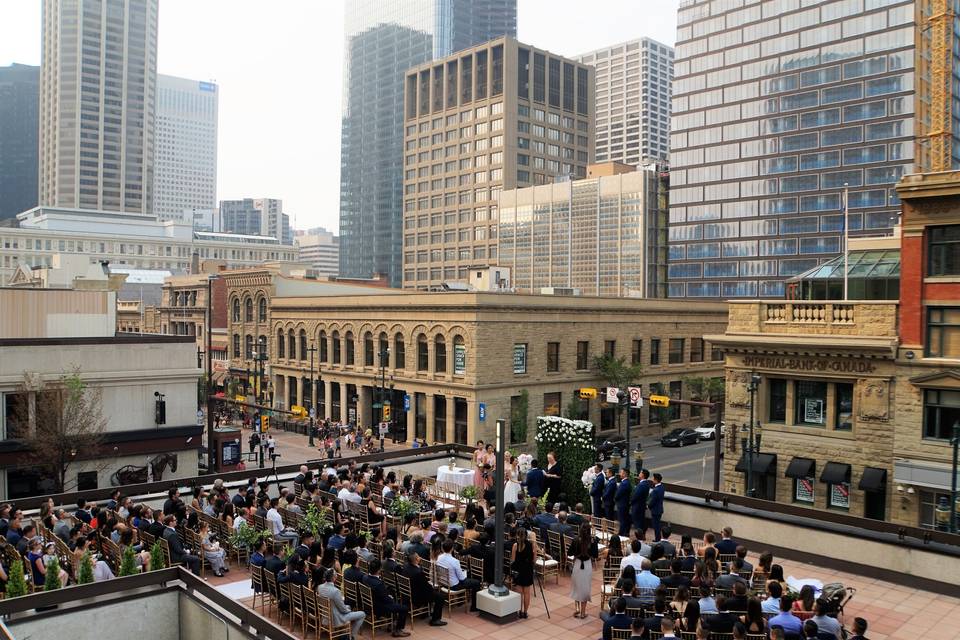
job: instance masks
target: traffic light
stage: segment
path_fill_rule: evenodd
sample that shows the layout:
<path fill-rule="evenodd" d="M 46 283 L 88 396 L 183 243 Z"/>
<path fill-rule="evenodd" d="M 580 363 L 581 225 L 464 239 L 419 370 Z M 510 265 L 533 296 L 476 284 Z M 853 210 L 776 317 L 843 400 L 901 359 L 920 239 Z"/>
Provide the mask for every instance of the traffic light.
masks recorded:
<path fill-rule="evenodd" d="M 580 399 L 592 399 L 596 398 L 598 393 L 596 388 L 581 388 L 576 390 L 577 394 Z"/>
<path fill-rule="evenodd" d="M 165 399 L 160 398 L 155 401 L 155 425 L 163 425 L 166 423 L 165 412 Z"/>
<path fill-rule="evenodd" d="M 661 395 L 650 395 L 648 401 L 650 406 L 661 407 L 668 407 L 670 403 L 670 397 Z"/>
<path fill-rule="evenodd" d="M 265 415 L 261 415 L 260 419 L 261 423 L 261 432 L 264 433 L 268 431 L 270 426 L 270 422 L 269 416 Z"/>
<path fill-rule="evenodd" d="M 391 404 L 384 404 L 382 410 L 382 421 L 389 421 L 391 418 Z"/>

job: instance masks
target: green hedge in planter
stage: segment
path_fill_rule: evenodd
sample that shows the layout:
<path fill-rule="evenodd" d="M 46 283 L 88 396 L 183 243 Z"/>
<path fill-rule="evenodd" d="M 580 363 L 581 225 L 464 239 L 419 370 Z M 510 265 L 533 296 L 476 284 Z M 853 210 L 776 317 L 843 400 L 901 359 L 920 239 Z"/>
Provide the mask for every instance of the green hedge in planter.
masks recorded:
<path fill-rule="evenodd" d="M 553 451 L 563 469 L 563 476 L 561 480 L 561 493 L 567 503 L 571 506 L 579 502 L 589 504 L 589 495 L 581 481 L 581 473 L 595 462 L 596 455 L 593 424 L 587 421 L 575 420 L 554 416 L 539 416 L 537 420 L 537 432 L 535 438 L 537 446 L 537 455 L 541 468 L 547 468 L 547 453 Z M 550 501 L 560 500 L 561 496 L 548 496 Z"/>

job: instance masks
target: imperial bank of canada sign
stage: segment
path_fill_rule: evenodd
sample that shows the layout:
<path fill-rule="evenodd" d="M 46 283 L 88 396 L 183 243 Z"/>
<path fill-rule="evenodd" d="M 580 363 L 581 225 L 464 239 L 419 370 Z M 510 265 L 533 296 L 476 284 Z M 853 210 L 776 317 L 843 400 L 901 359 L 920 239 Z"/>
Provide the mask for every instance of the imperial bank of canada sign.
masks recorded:
<path fill-rule="evenodd" d="M 743 366 L 748 368 L 781 369 L 795 371 L 829 372 L 844 373 L 873 373 L 876 369 L 876 365 L 866 360 L 835 360 L 812 358 L 802 358 L 775 356 L 744 356 L 743 361 Z"/>

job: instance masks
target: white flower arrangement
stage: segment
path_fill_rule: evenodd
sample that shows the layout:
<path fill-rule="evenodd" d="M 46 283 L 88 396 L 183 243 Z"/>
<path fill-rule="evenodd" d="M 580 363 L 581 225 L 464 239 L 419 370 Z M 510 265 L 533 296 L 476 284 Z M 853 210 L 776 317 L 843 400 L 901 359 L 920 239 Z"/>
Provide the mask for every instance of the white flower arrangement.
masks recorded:
<path fill-rule="evenodd" d="M 537 420 L 537 432 L 535 438 L 536 442 L 549 442 L 561 446 L 566 446 L 585 449 L 593 449 L 595 445 L 592 438 L 593 426 L 589 421 L 573 420 L 556 416 L 539 416 Z"/>
<path fill-rule="evenodd" d="M 590 490 L 595 479 L 597 475 L 595 469 L 595 465 L 590 465 L 583 473 L 581 477 L 581 481 L 585 489 Z"/>
<path fill-rule="evenodd" d="M 517 457 L 518 467 L 521 474 L 525 474 L 530 468 L 534 457 L 530 454 L 523 453 L 525 454 L 521 454 Z"/>

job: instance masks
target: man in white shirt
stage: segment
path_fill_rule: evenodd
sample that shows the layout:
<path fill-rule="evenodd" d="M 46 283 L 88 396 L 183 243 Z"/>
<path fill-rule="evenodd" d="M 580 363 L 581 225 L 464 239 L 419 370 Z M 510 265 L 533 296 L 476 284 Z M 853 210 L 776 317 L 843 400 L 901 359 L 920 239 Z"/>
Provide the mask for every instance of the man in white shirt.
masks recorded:
<path fill-rule="evenodd" d="M 631 553 L 621 559 L 620 567 L 622 572 L 623 568 L 629 565 L 634 567 L 638 574 L 642 569 L 642 562 L 644 558 L 642 551 L 643 543 L 639 540 L 635 539 L 631 541 Z M 648 556 L 649 554 L 649 545 L 648 547 Z"/>
<path fill-rule="evenodd" d="M 274 539 L 278 540 L 291 542 L 294 548 L 299 544 L 299 537 L 296 532 L 285 528 L 283 524 L 282 517 L 277 509 L 279 501 L 278 497 L 270 499 L 270 508 L 267 513 L 266 520 L 270 525 Z"/>
<path fill-rule="evenodd" d="M 477 579 L 469 578 L 458 560 L 451 555 L 455 544 L 452 540 L 448 539 L 442 543 L 442 553 L 437 557 L 436 564 L 437 569 L 445 568 L 448 572 L 452 591 L 458 591 L 466 589 L 470 592 L 471 604 L 471 612 L 477 611 L 476 602 L 476 593 L 479 589 L 481 585 Z"/>
<path fill-rule="evenodd" d="M 338 497 L 342 502 L 344 500 L 360 504 L 361 500 L 361 495 L 357 493 L 353 484 L 348 481 L 344 481 L 342 488 L 338 493 Z"/>
<path fill-rule="evenodd" d="M 239 531 L 241 527 L 248 524 L 247 522 L 248 510 L 246 507 L 242 507 L 239 511 L 234 519 L 233 526 L 234 531 Z"/>

